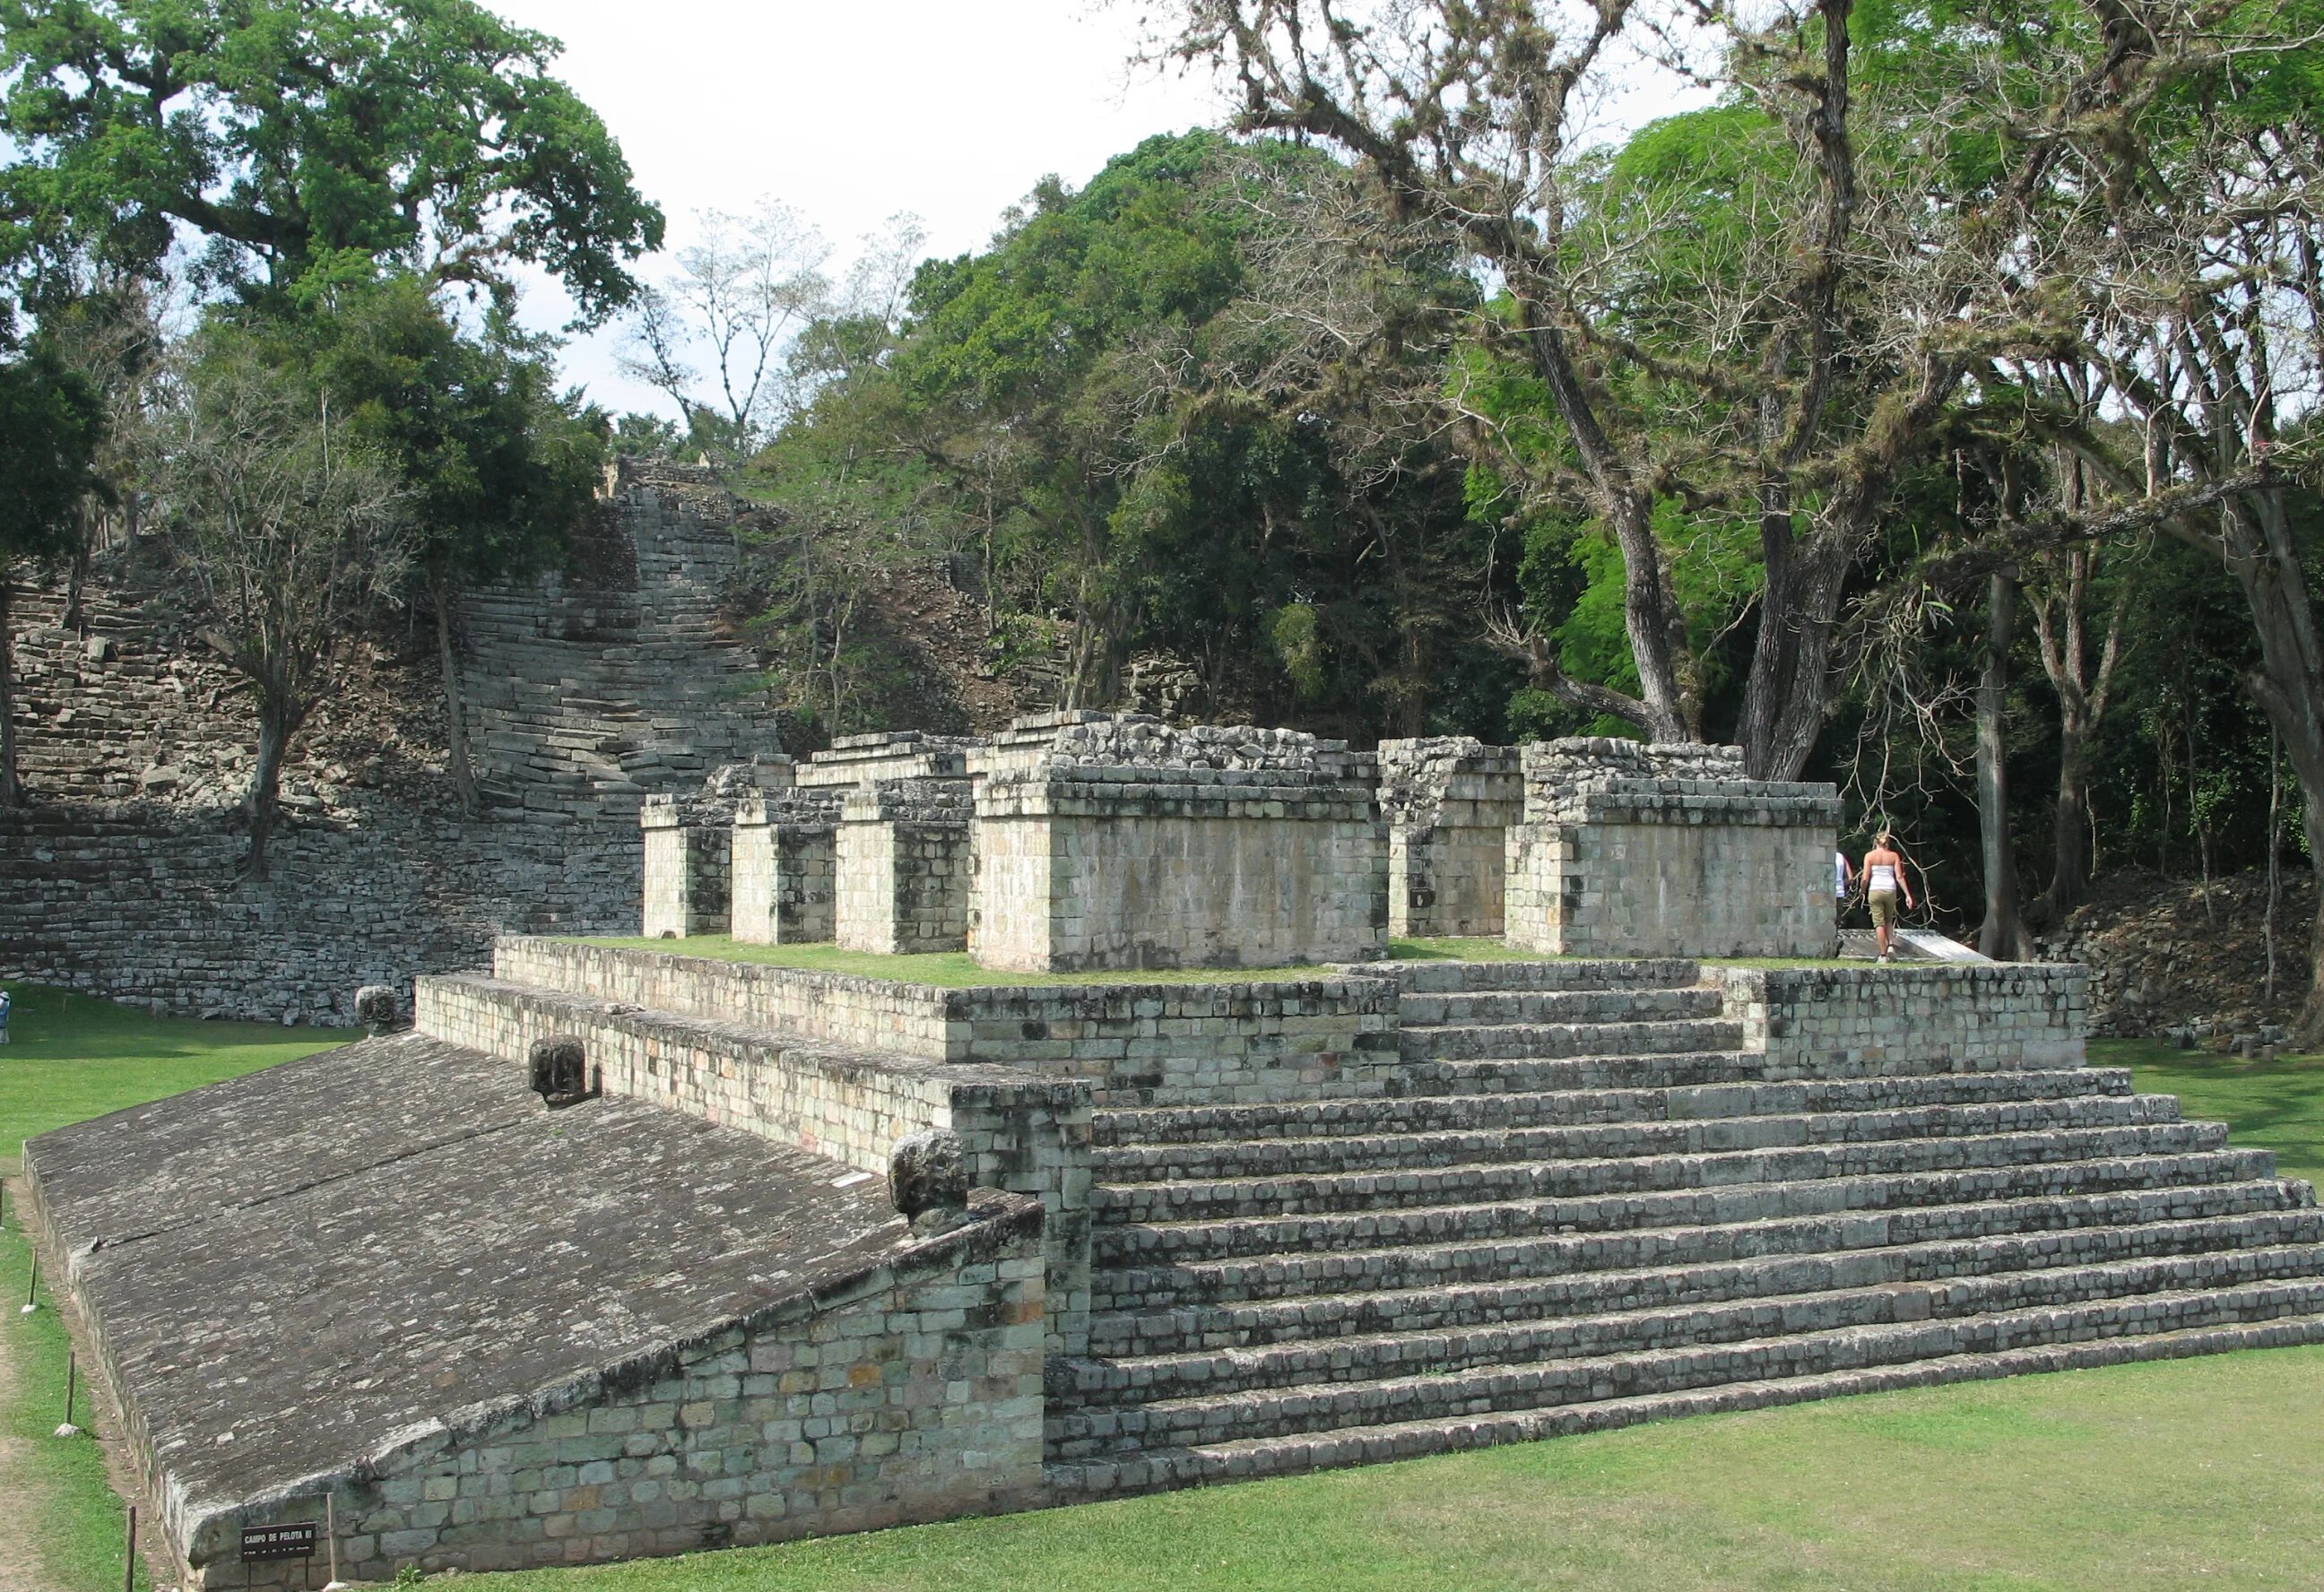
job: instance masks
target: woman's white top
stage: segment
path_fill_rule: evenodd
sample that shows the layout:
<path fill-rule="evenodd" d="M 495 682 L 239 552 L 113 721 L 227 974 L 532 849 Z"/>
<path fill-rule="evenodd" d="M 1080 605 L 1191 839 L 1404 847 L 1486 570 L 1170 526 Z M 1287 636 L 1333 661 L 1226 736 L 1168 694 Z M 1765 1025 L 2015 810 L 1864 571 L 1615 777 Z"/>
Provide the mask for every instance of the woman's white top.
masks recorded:
<path fill-rule="evenodd" d="M 1867 888 L 1870 893 L 1896 893 L 1898 887 L 1896 870 L 1893 865 L 1884 863 L 1871 865 L 1868 870 Z"/>

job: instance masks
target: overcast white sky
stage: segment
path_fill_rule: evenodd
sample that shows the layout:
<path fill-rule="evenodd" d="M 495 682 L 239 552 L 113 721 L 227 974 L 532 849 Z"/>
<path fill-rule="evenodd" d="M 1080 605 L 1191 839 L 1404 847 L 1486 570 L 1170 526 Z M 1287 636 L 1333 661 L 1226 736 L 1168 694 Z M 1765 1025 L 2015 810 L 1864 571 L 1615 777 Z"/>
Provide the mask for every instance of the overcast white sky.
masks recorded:
<path fill-rule="evenodd" d="M 669 214 L 672 245 L 687 241 L 694 213 L 706 207 L 742 210 L 766 194 L 798 208 L 842 248 L 900 210 L 923 217 L 932 254 L 949 255 L 982 246 L 1004 209 L 1050 171 L 1077 186 L 1143 137 L 1217 120 L 1218 101 L 1208 81 L 1131 74 L 1125 68 L 1136 18 L 1131 9 L 1093 10 L 1088 0 L 484 0 L 504 17 L 564 41 L 558 73 L 604 118 L 622 146 L 642 190 Z M 613 410 L 669 407 L 613 369 L 618 331 L 574 341 L 563 355 L 567 374 Z M 533 305 L 532 319 L 560 325 L 565 308 L 552 299 Z"/>

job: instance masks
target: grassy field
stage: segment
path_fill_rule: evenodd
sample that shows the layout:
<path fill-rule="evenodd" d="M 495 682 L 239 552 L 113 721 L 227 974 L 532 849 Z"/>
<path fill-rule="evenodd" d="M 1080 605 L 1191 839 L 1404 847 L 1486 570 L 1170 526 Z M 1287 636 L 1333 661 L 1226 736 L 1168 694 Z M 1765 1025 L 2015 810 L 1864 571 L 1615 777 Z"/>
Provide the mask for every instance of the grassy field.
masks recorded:
<path fill-rule="evenodd" d="M 2324 1349 L 2298 1349 L 1926 1390 L 1659 1426 L 1304 1478 L 599 1569 L 461 1579 L 482 1592 L 1247 1592 L 1534 1588 L 2030 1592 L 2036 1588 L 2324 1587 Z M 156 1021 L 79 997 L 17 989 L 16 1044 L 0 1052 L 0 1155 L 29 1133 L 305 1054 L 346 1035 L 251 1026 Z M 47 1438 L 60 1413 L 65 1340 L 53 1311 L 18 1316 L 27 1256 L 13 1220 L 0 1245 L 0 1321 L 19 1384 L 0 1428 L 38 1440 L 39 1539 L 61 1586 L 94 1592 L 121 1585 L 120 1515 L 94 1444 Z M 2276 1149 L 2286 1173 L 2324 1175 L 2324 1058 L 2285 1058 L 2270 1066 L 2120 1041 L 2093 1046 L 2093 1060 L 2134 1067 L 2141 1088 L 2181 1092 L 2190 1116 L 2228 1119 L 2241 1142 Z"/>
<path fill-rule="evenodd" d="M 2139 1091 L 2178 1095 L 2187 1118 L 2229 1122 L 2237 1146 L 2274 1151 L 2280 1173 L 2324 1183 L 2324 1056 L 2281 1055 L 2273 1063 L 2196 1052 L 2183 1052 L 2157 1040 L 2092 1041 L 2088 1048 L 2093 1064 L 2131 1067 Z"/>
<path fill-rule="evenodd" d="M 10 1044 L 0 1048 L 0 1163 L 13 1164 L 24 1139 L 59 1127 L 263 1067 L 346 1041 L 348 1035 L 328 1030 L 248 1023 L 213 1023 L 155 1018 L 91 997 L 33 986 L 8 985 L 13 1005 Z"/>

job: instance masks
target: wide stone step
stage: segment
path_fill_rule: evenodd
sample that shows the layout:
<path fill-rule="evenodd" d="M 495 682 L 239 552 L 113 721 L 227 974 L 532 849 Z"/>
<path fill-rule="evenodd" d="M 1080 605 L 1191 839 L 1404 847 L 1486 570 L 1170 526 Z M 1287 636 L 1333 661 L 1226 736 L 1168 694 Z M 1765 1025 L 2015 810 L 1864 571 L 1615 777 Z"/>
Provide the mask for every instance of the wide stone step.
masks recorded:
<path fill-rule="evenodd" d="M 1221 1179 L 1526 1162 L 1711 1154 L 1904 1139 L 2008 1135 L 2173 1122 L 2180 1117 L 2175 1097 L 2135 1094 L 1866 1110 L 1456 1130 L 1291 1139 L 1276 1137 L 1209 1143 L 1121 1146 L 1096 1149 L 1092 1162 L 1099 1176 L 1117 1181 Z"/>
<path fill-rule="evenodd" d="M 1102 1316 L 1141 1319 L 1222 1306 L 1237 1311 L 1268 1302 L 1379 1292 L 1443 1290 L 1591 1272 L 1637 1271 L 1729 1264 L 1763 1257 L 1877 1249 L 1893 1246 L 2071 1233 L 2184 1222 L 2233 1222 L 2250 1216 L 2313 1210 L 2313 1191 L 2303 1181 L 2273 1178 L 1880 1208 L 1876 1206 L 1784 1217 L 1401 1243 L 1378 1247 L 1311 1248 L 1187 1260 L 1182 1264 L 1102 1267 L 1093 1275 L 1093 1308 Z"/>
<path fill-rule="evenodd" d="M 1670 958 L 1608 959 L 1574 958 L 1476 961 L 1403 961 L 1360 965 L 1363 973 L 1393 978 L 1405 994 L 1438 995 L 1684 987 L 1697 984 L 1702 975 L 1699 962 L 1690 959 Z"/>
<path fill-rule="evenodd" d="M 1049 1451 L 1056 1459 L 1094 1457 L 1129 1448 L 1187 1446 L 1417 1420 L 1438 1420 L 1687 1390 L 1765 1378 L 1802 1376 L 1967 1354 L 1989 1354 L 2066 1342 L 2241 1325 L 2324 1313 L 2324 1278 L 2259 1280 L 2229 1287 L 2101 1298 L 1955 1317 L 1886 1321 L 1712 1342 L 1698 1342 L 1422 1375 L 1168 1400 L 1136 1406 L 1070 1410 L 1051 1417 Z"/>
<path fill-rule="evenodd" d="M 1764 1054 L 1729 1046 L 1712 1050 L 1634 1054 L 1600 1050 L 1573 1055 L 1409 1061 L 1392 1091 L 1400 1096 L 1555 1091 L 1578 1089 L 1662 1087 L 1709 1083 L 1796 1081 L 1833 1082 L 1860 1079 L 2006 1074 L 2035 1068 L 2003 1057 L 1985 1056 L 1966 1060 L 1940 1055 L 1887 1055 L 1878 1059 L 1825 1055 L 1809 1063 L 1771 1063 Z M 1597 1029 L 1600 1035 L 1620 1030 Z"/>
<path fill-rule="evenodd" d="M 1952 1205 L 2264 1180 L 2273 1173 L 2273 1157 L 2267 1152 L 2228 1149 L 2181 1155 L 2149 1154 L 2005 1165 L 1600 1195 L 1144 1223 L 1106 1223 L 1092 1230 L 1093 1264 L 1102 1267 L 1192 1263 L 1248 1256 L 1537 1237 L 1563 1232 L 1618 1232 L 1661 1227 L 1705 1226 L 1927 1205 Z"/>
<path fill-rule="evenodd" d="M 1997 1352 L 1956 1354 L 1649 1394 L 1606 1397 L 1582 1403 L 1346 1427 L 1325 1431 L 1185 1447 L 1120 1450 L 1081 1460 L 1053 1460 L 1045 1470 L 1050 1498 L 1064 1503 L 1157 1489 L 1301 1473 L 1621 1427 L 1686 1416 L 1773 1407 L 1824 1398 L 2231 1351 L 2324 1342 L 2324 1316 L 2311 1313 L 2178 1330 L 2033 1345 Z"/>
<path fill-rule="evenodd" d="M 1658 1192 L 1665 1191 L 2066 1162 L 2137 1155 L 2172 1155 L 2220 1149 L 2227 1143 L 2224 1124 L 2172 1122 L 2112 1127 L 1710 1152 L 1244 1177 L 1176 1177 L 1156 1182 L 1095 1183 L 1092 1190 L 1092 1215 L 1100 1225 L 1354 1211 L 1492 1201 L 1516 1201 Z"/>
<path fill-rule="evenodd" d="M 2127 1069 L 2073 1068 L 2047 1071 L 1688 1085 L 1658 1088 L 1554 1090 L 1536 1093 L 1422 1096 L 1102 1110 L 1093 1116 L 1093 1141 L 1098 1147 L 1307 1137 L 1343 1137 L 1368 1132 L 1422 1132 L 1892 1109 L 2129 1095 L 2133 1088 Z"/>
<path fill-rule="evenodd" d="M 1583 1056 L 1632 1056 L 1738 1048 L 1742 1043 L 1742 1025 L 1737 1021 L 1701 1015 L 1655 1019 L 1404 1026 L 1399 1033 L 1401 1054 L 1409 1063 L 1521 1060 Z"/>
<path fill-rule="evenodd" d="M 1781 1252 L 1702 1263 L 1504 1276 L 1494 1272 L 1434 1287 L 1295 1295 L 1270 1300 L 1144 1311 L 1103 1311 L 1091 1318 L 1089 1353 L 1102 1358 L 1214 1353 L 1288 1344 L 1482 1327 L 1620 1311 L 1680 1307 L 1833 1290 L 1925 1284 L 1957 1278 L 2208 1253 L 2324 1245 L 2324 1211 L 2310 1208 L 2128 1226 L 2052 1229 L 1815 1252 Z"/>
<path fill-rule="evenodd" d="M 1545 1358 L 1576 1358 L 2061 1306 L 2143 1295 L 2241 1288 L 2273 1282 L 2324 1282 L 2324 1246 L 2310 1244 L 2174 1255 L 1897 1284 L 1812 1284 L 1803 1291 L 1613 1308 L 1594 1315 L 1563 1315 L 1236 1348 L 1060 1361 L 1052 1370 L 1053 1399 L 1091 1410 L 1526 1365 Z"/>
<path fill-rule="evenodd" d="M 1717 1017 L 1722 1012 L 1723 993 L 1708 988 L 1638 988 L 1600 989 L 1483 992 L 1441 995 L 1404 994 L 1398 1001 L 1399 1022 L 1406 1028 L 1452 1026 L 1492 1026 L 1648 1021 Z"/>

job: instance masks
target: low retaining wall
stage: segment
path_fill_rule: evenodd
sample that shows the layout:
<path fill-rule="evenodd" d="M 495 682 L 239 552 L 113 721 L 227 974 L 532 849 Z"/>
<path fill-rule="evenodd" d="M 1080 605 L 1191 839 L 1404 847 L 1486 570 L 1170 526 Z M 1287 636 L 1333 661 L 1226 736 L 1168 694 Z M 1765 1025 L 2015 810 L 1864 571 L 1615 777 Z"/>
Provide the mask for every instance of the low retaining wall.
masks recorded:
<path fill-rule="evenodd" d="M 1766 1052 L 1769 1077 L 1873 1070 L 1891 1060 L 1943 1060 L 1962 1070 L 2073 1067 L 2085 1064 L 2089 970 L 2078 964 L 1994 963 L 1780 969 L 1705 968 L 1704 978 L 1723 990 L 1727 1015 L 1742 1022 L 1744 1048 Z"/>
<path fill-rule="evenodd" d="M 528 936 L 509 936 L 495 944 L 494 976 L 501 980 L 752 1027 L 769 1028 L 852 1049 L 885 1051 L 953 1063 L 990 1063 L 1084 1083 L 1099 1104 L 1283 1100 L 1379 1091 L 1397 1066 L 1397 990 L 1393 980 L 1354 975 L 1274 981 L 949 989 Z"/>

